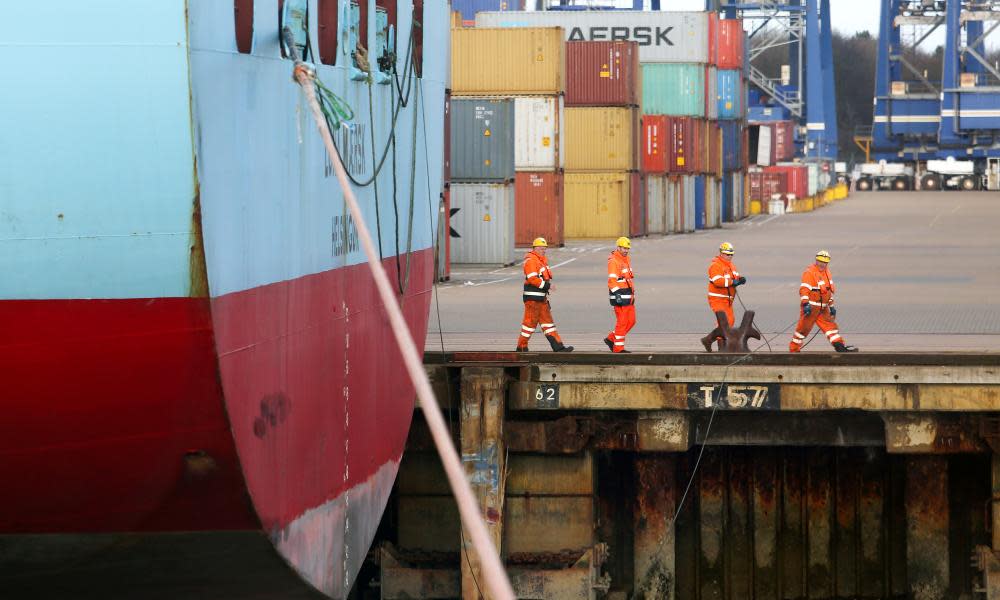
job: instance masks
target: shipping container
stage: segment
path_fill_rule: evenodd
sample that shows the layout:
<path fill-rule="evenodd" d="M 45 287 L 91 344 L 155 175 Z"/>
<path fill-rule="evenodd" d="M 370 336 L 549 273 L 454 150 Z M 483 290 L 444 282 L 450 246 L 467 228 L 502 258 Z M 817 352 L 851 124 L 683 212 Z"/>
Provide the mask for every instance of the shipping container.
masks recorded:
<path fill-rule="evenodd" d="M 697 63 L 706 64 L 708 60 L 708 12 L 655 11 L 583 11 L 484 12 L 476 14 L 476 27 L 563 27 L 566 41 L 595 41 L 617 39 L 639 43 L 639 60 L 644 63 Z"/>
<path fill-rule="evenodd" d="M 451 263 L 490 264 L 512 264 L 515 259 L 515 224 L 514 183 L 451 183 L 450 229 L 454 232 L 451 247 Z"/>
<path fill-rule="evenodd" d="M 468 25 L 474 25 L 476 14 L 480 12 L 501 11 L 519 11 L 524 10 L 524 4 L 523 0 L 453 0 L 451 3 L 452 10 L 460 12 L 463 24 Z"/>
<path fill-rule="evenodd" d="M 708 185 L 711 190 L 711 214 L 708 220 L 707 226 L 711 228 L 720 228 L 722 225 L 722 211 L 721 207 L 722 201 L 722 185 L 720 179 L 713 177 L 708 177 Z"/>
<path fill-rule="evenodd" d="M 726 172 L 743 169 L 743 134 L 742 123 L 738 121 L 727 121 L 717 121 L 721 131 L 722 147 L 722 170 Z"/>
<path fill-rule="evenodd" d="M 780 195 L 786 193 L 788 174 L 784 172 L 752 171 L 748 173 L 749 179 L 749 199 L 760 201 L 765 204 L 775 195 Z"/>
<path fill-rule="evenodd" d="M 730 175 L 733 179 L 733 189 L 734 207 L 735 211 L 734 215 L 734 221 L 738 221 L 744 219 L 748 213 L 748 200 L 745 193 L 745 173 L 741 172 L 735 172 Z"/>
<path fill-rule="evenodd" d="M 444 130 L 443 149 L 443 181 L 446 185 L 451 179 L 451 113 L 450 115 L 451 100 L 450 93 L 446 91 L 444 102 L 444 113 L 443 126 Z"/>
<path fill-rule="evenodd" d="M 646 177 L 643 173 L 633 172 L 630 177 L 629 236 L 643 236 L 647 235 L 646 222 Z"/>
<path fill-rule="evenodd" d="M 643 63 L 641 67 L 642 75 L 642 109 L 644 114 L 659 114 L 675 116 L 686 116 L 705 117 L 705 78 L 706 70 L 703 64 L 649 64 Z"/>
<path fill-rule="evenodd" d="M 696 194 L 696 185 L 695 176 L 691 175 L 686 175 L 681 177 L 684 183 L 684 212 L 683 231 L 688 233 L 696 231 L 695 220 L 696 212 L 695 208 Z"/>
<path fill-rule="evenodd" d="M 706 88 L 705 95 L 705 115 L 708 120 L 716 120 L 719 118 L 718 113 L 718 71 L 717 67 L 711 65 L 706 67 L 705 84 Z"/>
<path fill-rule="evenodd" d="M 719 14 L 713 11 L 709 13 L 708 26 L 708 54 L 709 52 L 708 63 L 711 65 L 715 65 L 718 61 L 718 26 Z"/>
<path fill-rule="evenodd" d="M 466 98 L 452 97 L 451 102 L 451 181 L 505 181 L 513 178 L 515 170 L 515 107 L 513 99 L 481 98 Z"/>
<path fill-rule="evenodd" d="M 502 28 L 496 29 L 452 28 L 451 68 L 453 96 L 466 95 L 554 95 L 564 91 L 565 79 L 565 60 L 562 33 L 558 28 Z"/>
<path fill-rule="evenodd" d="M 536 96 L 514 98 L 515 112 L 515 171 L 553 171 L 561 168 L 562 154 L 560 150 L 563 113 L 562 96 Z"/>
<path fill-rule="evenodd" d="M 668 204 L 667 199 L 667 176 L 660 174 L 647 174 L 646 179 L 646 227 L 648 235 L 665 234 L 671 231 L 667 208 Z"/>
<path fill-rule="evenodd" d="M 572 107 L 565 110 L 565 126 L 563 150 L 565 154 L 565 167 L 567 171 L 627 171 L 636 169 L 634 141 L 638 135 L 636 129 L 638 124 L 635 110 L 630 108 L 610 107 Z"/>
<path fill-rule="evenodd" d="M 544 237 L 550 246 L 560 246 L 564 244 L 563 218 L 564 200 L 562 175 L 557 172 L 518 172 L 515 178 L 515 242 L 517 246 L 529 246 L 536 237 Z"/>
<path fill-rule="evenodd" d="M 667 173 L 694 173 L 698 171 L 697 166 L 695 138 L 695 125 L 698 121 L 689 117 L 669 117 L 668 122 L 667 149 Z"/>
<path fill-rule="evenodd" d="M 699 175 L 694 177 L 695 201 L 695 229 L 705 229 L 706 217 L 705 176 Z"/>
<path fill-rule="evenodd" d="M 439 204 L 438 227 L 435 242 L 435 281 L 446 281 L 450 279 L 450 248 L 451 238 L 449 229 L 450 223 L 450 189 L 445 187 L 441 196 L 441 200 Z"/>
<path fill-rule="evenodd" d="M 807 164 L 807 182 L 808 194 L 811 196 L 815 195 L 819 190 L 819 164 L 811 162 Z"/>
<path fill-rule="evenodd" d="M 708 137 L 708 149 L 709 163 L 704 171 L 707 173 L 717 175 L 721 173 L 722 165 L 722 133 L 717 122 L 709 122 L 707 127 Z"/>
<path fill-rule="evenodd" d="M 784 173 L 786 176 L 786 186 L 783 193 L 792 195 L 796 198 L 804 198 L 808 196 L 808 177 L 807 168 L 804 164 L 796 163 L 779 163 L 779 165 L 765 168 L 765 173 Z"/>
<path fill-rule="evenodd" d="M 774 156 L 775 162 L 780 161 L 787 161 L 792 159 L 795 153 L 794 132 L 795 124 L 790 121 L 779 121 L 772 124 L 774 151 Z"/>
<path fill-rule="evenodd" d="M 703 172 L 705 166 L 704 153 L 705 135 L 704 126 L 705 120 L 701 119 L 691 119 L 692 123 L 692 128 L 691 143 L 689 149 L 688 160 L 690 167 L 692 173 L 699 174 Z"/>
<path fill-rule="evenodd" d="M 744 58 L 744 33 L 742 19 L 720 19 L 717 24 L 717 43 L 715 64 L 721 69 L 742 69 Z"/>
<path fill-rule="evenodd" d="M 745 116 L 743 108 L 744 85 L 741 70 L 727 70 L 719 69 L 716 71 L 717 77 L 717 91 L 716 89 L 718 119 L 743 119 Z"/>
<path fill-rule="evenodd" d="M 670 135 L 668 125 L 669 121 L 668 117 L 660 115 L 644 115 L 642 119 L 641 152 L 641 169 L 647 173 L 666 173 L 669 150 L 668 142 Z"/>
<path fill-rule="evenodd" d="M 565 102 L 567 106 L 638 106 L 641 101 L 641 89 L 638 44 L 634 42 L 616 41 L 603 42 L 599 41 L 590 42 L 580 41 L 566 43 L 567 76 Z"/>
<path fill-rule="evenodd" d="M 564 233 L 567 238 L 613 238 L 627 234 L 629 230 L 630 194 L 630 172 L 605 172 L 603 173 L 566 173 L 564 177 Z"/>
<path fill-rule="evenodd" d="M 748 138 L 749 164 L 760 166 L 769 166 L 776 163 L 774 140 L 774 129 L 771 124 L 763 123 L 757 124 L 749 124 L 747 128 Z"/>

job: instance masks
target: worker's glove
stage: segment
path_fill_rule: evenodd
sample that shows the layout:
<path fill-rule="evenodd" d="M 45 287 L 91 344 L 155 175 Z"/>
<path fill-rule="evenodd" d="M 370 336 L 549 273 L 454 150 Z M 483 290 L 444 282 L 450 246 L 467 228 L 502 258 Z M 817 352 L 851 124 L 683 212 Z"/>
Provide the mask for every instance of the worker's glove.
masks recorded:
<path fill-rule="evenodd" d="M 830 316 L 835 318 L 837 313 L 837 311 L 835 307 L 834 306 L 830 306 L 829 308 Z"/>
<path fill-rule="evenodd" d="M 745 284 L 747 281 L 746 277 L 740 276 L 734 281 L 733 286 L 736 287 Z"/>
<path fill-rule="evenodd" d="M 802 311 L 805 316 L 810 316 L 812 311 L 812 307 L 811 305 L 807 303 L 802 305 Z"/>

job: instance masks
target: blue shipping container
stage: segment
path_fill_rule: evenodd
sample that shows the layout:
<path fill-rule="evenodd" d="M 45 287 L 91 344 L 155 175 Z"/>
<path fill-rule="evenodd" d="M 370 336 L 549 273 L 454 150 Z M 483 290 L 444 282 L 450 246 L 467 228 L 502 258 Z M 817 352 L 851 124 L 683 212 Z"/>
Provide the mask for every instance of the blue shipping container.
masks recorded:
<path fill-rule="evenodd" d="M 734 171 L 742 169 L 742 147 L 743 129 L 742 122 L 732 120 L 718 121 L 722 134 L 722 167 L 724 172 Z"/>
<path fill-rule="evenodd" d="M 706 207 L 705 180 L 705 176 L 695 176 L 695 229 L 706 229 Z"/>
<path fill-rule="evenodd" d="M 477 12 L 521 11 L 525 8 L 523 0 L 453 0 L 452 5 L 452 11 L 456 10 L 461 13 L 463 21 L 474 21 Z"/>
<path fill-rule="evenodd" d="M 741 119 L 745 117 L 743 106 L 743 95 L 742 74 L 740 70 L 721 70 L 717 71 L 717 106 L 719 119 Z"/>
<path fill-rule="evenodd" d="M 722 178 L 722 199 L 721 204 L 722 220 L 725 222 L 733 222 L 733 193 L 732 178 L 728 176 Z"/>

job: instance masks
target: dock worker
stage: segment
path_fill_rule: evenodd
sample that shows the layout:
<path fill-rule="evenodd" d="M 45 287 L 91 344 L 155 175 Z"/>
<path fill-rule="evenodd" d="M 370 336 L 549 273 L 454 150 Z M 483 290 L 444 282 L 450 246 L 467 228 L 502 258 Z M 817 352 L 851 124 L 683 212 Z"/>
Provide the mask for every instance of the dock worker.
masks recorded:
<path fill-rule="evenodd" d="M 836 322 L 837 309 L 834 305 L 834 294 L 836 290 L 829 267 L 831 256 L 827 250 L 819 250 L 815 257 L 815 263 L 807 268 L 802 276 L 800 288 L 800 316 L 789 345 L 789 351 L 794 353 L 800 351 L 808 334 L 812 331 L 814 325 L 818 325 L 837 352 L 857 352 L 859 348 L 846 345 Z"/>
<path fill-rule="evenodd" d="M 709 306 L 713 316 L 720 311 L 725 313 L 729 327 L 735 327 L 735 322 L 733 308 L 737 287 L 746 283 L 747 279 L 739 273 L 733 261 L 734 247 L 730 242 L 722 242 L 719 247 L 719 252 L 713 259 L 708 268 L 708 286 L 707 297 Z M 717 328 L 701 340 L 706 349 L 711 352 L 712 343 L 717 340 L 721 343 L 725 329 L 717 319 Z"/>
<path fill-rule="evenodd" d="M 520 334 L 515 352 L 528 352 L 528 342 L 536 327 L 540 326 L 553 351 L 558 352 L 572 352 L 574 347 L 564 345 L 554 323 L 548 296 L 553 291 L 552 274 L 546 257 L 547 243 L 546 238 L 540 237 L 533 240 L 531 249 L 525 256 L 523 267 L 525 278 L 522 295 L 524 311 Z"/>
<path fill-rule="evenodd" d="M 630 239 L 626 237 L 619 237 L 616 242 L 616 247 L 608 258 L 608 280 L 609 300 L 614 312 L 616 321 L 614 328 L 603 341 L 615 353 L 629 352 L 625 348 L 625 339 L 627 334 L 634 326 L 636 322 L 635 303 L 635 292 L 633 282 L 635 275 L 631 267 L 629 256 L 631 245 Z"/>

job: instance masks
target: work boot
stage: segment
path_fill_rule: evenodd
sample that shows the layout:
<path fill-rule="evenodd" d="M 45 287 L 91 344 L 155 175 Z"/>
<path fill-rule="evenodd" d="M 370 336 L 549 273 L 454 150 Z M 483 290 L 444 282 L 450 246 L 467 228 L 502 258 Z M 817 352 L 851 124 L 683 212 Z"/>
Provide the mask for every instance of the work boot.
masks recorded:
<path fill-rule="evenodd" d="M 554 336 L 547 336 L 546 337 L 549 342 L 551 347 L 554 352 L 573 352 L 573 346 L 566 346 L 559 340 Z"/>
<path fill-rule="evenodd" d="M 837 353 L 846 352 L 857 352 L 860 350 L 854 346 L 846 345 L 842 342 L 835 342 L 833 345 Z"/>
<path fill-rule="evenodd" d="M 603 340 L 606 345 L 608 346 L 609 350 L 613 352 L 614 350 L 614 343 L 612 339 L 610 338 L 604 338 Z"/>
<path fill-rule="evenodd" d="M 708 335 L 701 339 L 701 342 L 705 348 L 707 352 L 712 352 L 712 345 L 718 340 L 720 340 L 720 349 L 721 347 L 721 339 L 720 334 L 718 328 L 709 333 Z"/>
<path fill-rule="evenodd" d="M 527 352 L 528 350 L 528 348 L 526 347 L 522 347 L 518 346 L 517 348 L 516 346 L 515 352 L 519 352 L 517 353 L 523 352 Z"/>

